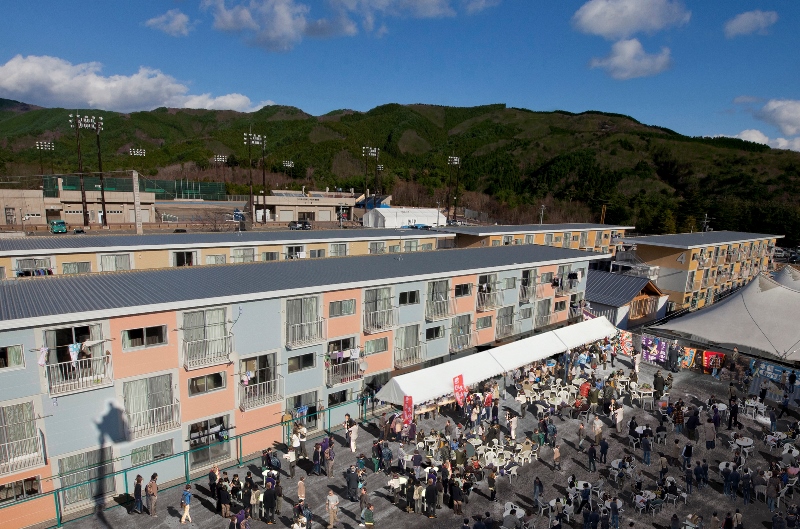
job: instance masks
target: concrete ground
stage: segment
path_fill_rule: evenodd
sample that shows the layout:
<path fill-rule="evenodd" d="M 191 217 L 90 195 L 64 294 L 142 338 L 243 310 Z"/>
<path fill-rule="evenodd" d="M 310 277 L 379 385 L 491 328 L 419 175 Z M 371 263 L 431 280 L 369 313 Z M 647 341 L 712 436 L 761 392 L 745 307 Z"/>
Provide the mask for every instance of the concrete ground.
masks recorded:
<path fill-rule="evenodd" d="M 562 445 L 562 471 L 553 471 L 551 448 L 543 447 L 540 451 L 540 460 L 523 466 L 512 483 L 507 477 L 498 478 L 498 503 L 489 503 L 485 480 L 479 483 L 464 510 L 469 517 L 489 511 L 496 520 L 502 516 L 503 502 L 510 501 L 529 508 L 532 503 L 532 484 L 537 475 L 543 482 L 545 500 L 564 496 L 567 477 L 574 473 L 580 481 L 604 479 L 609 492 L 616 493 L 620 491 L 609 477 L 608 465 L 598 464 L 596 474 L 588 472 L 586 455 L 577 449 L 577 420 L 555 420 Z M 690 496 L 688 504 L 667 504 L 657 515 L 640 514 L 629 504 L 620 515 L 620 527 L 666 529 L 674 512 L 682 522 L 688 514 L 697 513 L 703 515 L 707 528 L 715 509 L 722 521 L 727 512 L 739 508 L 744 514 L 744 525 L 747 529 L 771 526 L 771 515 L 762 499 L 746 507 L 739 496 L 737 504 L 723 495 L 718 463 L 731 459 L 727 442 L 720 438 L 715 450 L 707 451 L 702 440 L 696 447 L 696 456 L 708 459 L 711 486 Z M 429 519 L 419 514 L 407 513 L 398 506 L 392 506 L 385 475 L 370 473 L 365 483 L 375 506 L 377 529 L 438 528 L 460 528 L 464 520 L 447 509 L 439 510 L 437 519 Z M 128 513 L 126 507 L 118 507 L 66 524 L 69 529 L 110 528 L 163 528 L 179 526 L 180 486 L 161 492 L 159 497 L 158 518 Z M 341 499 L 338 529 L 354 529 L 358 527 L 358 505 L 347 500 L 342 472 L 356 459 L 349 449 L 339 447 L 333 478 L 310 476 L 306 478 L 307 502 L 314 513 L 313 528 L 327 526 L 323 503 L 330 487 Z M 688 404 L 703 404 L 711 394 L 726 395 L 728 384 L 695 372 L 682 371 L 676 375 L 671 395 L 674 400 L 681 395 Z M 195 496 L 191 510 L 194 528 L 227 528 L 227 522 L 213 512 L 214 502 L 208 497 L 206 479 L 193 482 Z M 748 417 L 740 414 L 744 434 L 754 438 L 756 449 L 746 465 L 752 468 L 765 468 L 769 459 L 779 455 L 777 450 L 772 455 L 761 440 L 761 427 Z M 611 446 L 607 461 L 632 454 L 641 466 L 641 450 L 628 449 L 627 439 L 613 433 L 609 438 Z M 626 396 L 624 413 L 626 420 L 633 415 L 641 425 L 648 421 L 654 428 L 657 421 L 653 412 L 632 408 Z M 366 428 L 358 435 L 359 451 L 368 452 L 375 430 Z M 528 413 L 525 419 L 520 421 L 517 431 L 530 435 L 535 426 L 535 413 Z M 653 488 L 658 472 L 655 460 L 651 467 L 644 466 L 645 488 Z M 284 475 L 283 482 L 287 500 L 296 501 L 296 480 Z M 290 526 L 291 504 L 286 500 L 277 527 Z M 642 364 L 639 382 L 651 382 L 656 367 Z M 435 420 L 423 420 L 419 426 L 424 429 L 443 428 L 445 418 L 441 416 Z M 230 476 L 237 471 L 242 476 L 249 470 L 260 477 L 259 469 L 253 466 L 228 470 Z M 536 515 L 534 519 L 535 528 L 548 528 L 548 518 Z M 304 475 L 311 470 L 308 461 L 301 461 L 295 477 Z M 683 482 L 681 469 L 671 468 L 669 474 Z M 581 528 L 581 516 L 564 525 Z M 671 431 L 667 437 L 667 446 L 673 445 L 676 434 Z M 267 527 L 263 521 L 253 521 L 251 528 Z M 779 421 L 779 430 L 786 430 L 787 420 Z M 685 434 L 678 434 L 682 445 L 687 441 Z M 515 401 L 509 400 L 505 403 L 518 409 Z M 341 444 L 344 440 L 338 433 L 334 438 Z M 654 445 L 653 458 L 662 445 Z M 607 430 L 611 421 L 602 417 Z M 728 438 L 723 426 L 719 435 Z M 626 359 L 621 365 L 628 367 Z M 785 511 L 787 504 L 779 507 Z"/>

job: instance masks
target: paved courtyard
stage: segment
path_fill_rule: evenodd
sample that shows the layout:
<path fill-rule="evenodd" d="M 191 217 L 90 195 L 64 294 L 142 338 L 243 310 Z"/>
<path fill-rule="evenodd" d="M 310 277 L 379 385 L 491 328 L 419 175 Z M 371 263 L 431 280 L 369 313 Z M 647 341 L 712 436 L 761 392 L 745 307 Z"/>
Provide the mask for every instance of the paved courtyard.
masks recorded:
<path fill-rule="evenodd" d="M 578 420 L 555 419 L 561 441 L 562 471 L 553 471 L 552 450 L 546 446 L 540 450 L 540 459 L 522 467 L 512 482 L 506 477 L 498 478 L 498 503 L 490 503 L 485 480 L 479 483 L 463 510 L 468 517 L 489 511 L 495 521 L 502 517 L 503 502 L 511 501 L 526 508 L 532 507 L 532 485 L 536 475 L 544 482 L 544 500 L 565 496 L 567 477 L 574 473 L 578 479 L 594 482 L 602 478 L 608 491 L 614 495 L 620 491 L 610 478 L 607 465 L 597 463 L 598 472 L 589 473 L 586 454 L 577 447 Z M 682 522 L 689 513 L 701 514 L 709 528 L 713 511 L 717 509 L 721 521 L 727 512 L 740 508 L 744 514 L 744 528 L 771 527 L 771 516 L 763 498 L 745 508 L 740 495 L 735 503 L 722 494 L 722 481 L 718 470 L 719 462 L 732 460 L 724 424 L 720 429 L 716 448 L 707 452 L 701 432 L 700 441 L 695 447 L 695 457 L 708 459 L 710 487 L 689 496 L 688 504 L 667 504 L 657 515 L 641 514 L 628 503 L 620 516 L 620 528 L 647 527 L 666 529 L 674 512 Z M 385 474 L 370 474 L 365 482 L 375 508 L 375 523 L 378 529 L 435 528 L 460 528 L 464 518 L 446 508 L 438 511 L 438 519 L 429 519 L 419 514 L 404 512 L 402 500 L 399 506 L 392 505 Z M 358 527 L 358 504 L 348 501 L 342 472 L 355 460 L 355 455 L 343 446 L 344 438 L 337 432 L 335 438 L 339 445 L 333 478 L 310 476 L 306 478 L 307 501 L 314 514 L 312 528 L 327 526 L 323 503 L 330 487 L 340 498 L 339 528 L 354 529 Z M 127 507 L 117 507 L 65 524 L 70 529 L 109 528 L 163 528 L 179 526 L 180 487 L 174 487 L 159 494 L 159 518 L 127 513 Z M 683 371 L 675 375 L 671 398 L 683 397 L 688 405 L 704 405 L 711 394 L 726 396 L 728 383 L 696 372 Z M 227 528 L 229 523 L 214 513 L 214 502 L 208 495 L 206 478 L 193 482 L 195 495 L 191 510 L 193 526 L 204 529 Z M 780 449 L 771 453 L 762 440 L 761 426 L 744 414 L 740 414 L 744 434 L 754 439 L 756 448 L 746 465 L 752 469 L 766 468 L 768 460 L 780 457 Z M 631 454 L 641 466 L 642 451 L 628 448 L 627 435 L 622 436 L 612 433 L 609 437 L 610 447 L 608 461 Z M 296 481 L 285 475 L 282 480 L 286 499 L 277 526 L 291 526 L 291 505 L 296 499 Z M 658 422 L 653 412 L 631 407 L 625 396 L 625 421 L 635 415 L 639 424 L 650 423 L 654 430 Z M 657 477 L 657 453 L 663 445 L 653 445 L 653 466 L 643 466 L 644 488 L 652 488 Z M 359 450 L 368 454 L 376 428 L 365 428 L 358 436 Z M 536 415 L 531 411 L 520 421 L 516 432 L 530 435 L 536 426 Z M 419 426 L 427 432 L 432 428 L 443 428 L 446 417 L 440 416 L 435 420 L 421 420 Z M 642 363 L 639 383 L 650 383 L 656 368 Z M 230 476 L 238 472 L 242 477 L 250 469 L 260 482 L 260 470 L 255 464 L 247 467 L 227 469 Z M 296 479 L 311 471 L 311 464 L 302 460 L 297 468 Z M 689 440 L 684 435 L 668 432 L 667 447 L 673 445 L 676 436 L 683 445 Z M 534 516 L 535 528 L 548 528 L 548 516 Z M 682 483 L 684 474 L 679 468 L 671 467 L 668 473 Z M 570 525 L 578 529 L 582 524 L 582 517 L 571 517 Z M 519 408 L 510 395 L 504 403 L 515 410 Z M 786 430 L 788 416 L 779 421 L 778 430 Z M 609 419 L 603 417 L 604 431 L 611 431 Z M 267 527 L 263 521 L 253 521 L 251 527 Z M 621 363 L 624 368 L 630 367 L 626 358 Z M 782 503 L 779 509 L 785 512 L 787 505 Z M 625 486 L 629 489 L 632 480 L 627 480 Z M 395 452 L 398 445 L 391 443 Z"/>

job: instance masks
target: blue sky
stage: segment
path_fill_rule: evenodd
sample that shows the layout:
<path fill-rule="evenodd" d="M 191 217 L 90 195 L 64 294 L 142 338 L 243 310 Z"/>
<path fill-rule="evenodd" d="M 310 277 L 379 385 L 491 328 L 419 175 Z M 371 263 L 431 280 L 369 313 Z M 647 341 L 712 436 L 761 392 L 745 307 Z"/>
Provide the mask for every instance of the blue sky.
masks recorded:
<path fill-rule="evenodd" d="M 70 2 L 43 0 L 16 3 L 0 21 L 0 96 L 41 105 L 133 111 L 164 106 L 250 110 L 272 103 L 296 106 L 316 116 L 340 108 L 364 110 L 389 102 L 442 104 L 459 106 L 500 103 L 537 110 L 598 110 L 628 114 L 645 123 L 661 125 L 688 135 L 731 135 L 800 151 L 800 2 L 639 0 L 264 0 L 99 1 Z"/>

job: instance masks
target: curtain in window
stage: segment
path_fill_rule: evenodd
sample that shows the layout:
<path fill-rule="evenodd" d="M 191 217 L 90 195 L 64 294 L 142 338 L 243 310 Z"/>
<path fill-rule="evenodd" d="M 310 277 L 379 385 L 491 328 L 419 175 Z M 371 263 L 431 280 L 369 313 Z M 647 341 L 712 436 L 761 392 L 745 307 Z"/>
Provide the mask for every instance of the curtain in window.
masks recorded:
<path fill-rule="evenodd" d="M 497 323 L 498 327 L 509 325 L 513 323 L 514 306 L 500 308 L 497 313 Z"/>
<path fill-rule="evenodd" d="M 428 283 L 428 293 L 427 293 L 429 301 L 442 301 L 446 300 L 448 295 L 449 289 L 449 284 L 448 280 L 441 280 L 437 281 L 432 281 Z"/>
<path fill-rule="evenodd" d="M 184 341 L 189 342 L 205 339 L 205 320 L 203 311 L 197 311 L 195 312 L 185 312 L 183 315 L 183 325 Z"/>
<path fill-rule="evenodd" d="M 470 330 L 470 315 L 467 314 L 454 317 L 451 321 L 451 333 L 458 336 L 463 335 L 469 334 Z"/>
<path fill-rule="evenodd" d="M 287 302 L 287 324 L 293 325 L 318 321 L 318 298 L 315 296 L 311 297 L 289 300 Z"/>
<path fill-rule="evenodd" d="M 380 288 L 378 289 L 369 289 L 365 291 L 365 302 L 364 311 L 367 313 L 391 309 L 391 288 Z"/>
<path fill-rule="evenodd" d="M 9 346 L 6 348 L 8 361 L 8 367 L 19 367 L 24 364 L 23 351 L 22 346 L 18 345 L 19 346 Z"/>
<path fill-rule="evenodd" d="M 113 476 L 114 466 L 112 461 L 112 447 L 107 447 L 100 450 L 95 450 L 59 459 L 59 471 L 62 487 L 66 487 L 90 480 L 99 480 L 66 489 L 62 492 L 64 504 L 72 504 L 92 498 L 114 492 L 115 488 L 115 481 Z"/>
<path fill-rule="evenodd" d="M 419 344 L 419 325 L 410 325 L 405 327 L 398 329 L 396 337 L 396 344 L 399 349 L 406 349 L 418 346 Z"/>
<path fill-rule="evenodd" d="M 206 339 L 216 339 L 223 338 L 226 333 L 225 310 L 224 308 L 205 310 L 205 329 Z"/>
<path fill-rule="evenodd" d="M 3 444 L 30 439 L 36 436 L 36 432 L 34 408 L 32 401 L 19 404 L 0 407 L 0 444 Z M 0 453 L 0 458 L 7 454 L 5 450 Z"/>

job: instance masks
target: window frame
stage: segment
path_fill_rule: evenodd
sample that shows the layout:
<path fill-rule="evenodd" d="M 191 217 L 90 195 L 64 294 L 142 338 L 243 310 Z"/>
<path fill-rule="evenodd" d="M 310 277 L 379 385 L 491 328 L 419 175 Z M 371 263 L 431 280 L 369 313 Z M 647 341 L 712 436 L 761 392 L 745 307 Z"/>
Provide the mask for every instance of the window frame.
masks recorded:
<path fill-rule="evenodd" d="M 190 398 L 206 395 L 220 391 L 223 391 L 227 389 L 227 371 L 221 371 L 195 377 L 189 378 L 187 383 L 188 389 L 187 391 L 189 399 Z M 211 390 L 207 389 L 207 383 L 204 383 L 204 391 L 192 393 L 192 381 L 202 378 L 204 379 L 215 375 L 221 375 L 222 385 Z"/>
<path fill-rule="evenodd" d="M 468 283 L 463 283 L 454 285 L 454 296 L 455 298 L 471 296 L 472 294 L 472 283 L 466 282 Z M 458 292 L 459 288 L 460 288 L 462 292 L 460 295 Z M 466 292 L 463 291 L 466 289 Z"/>
<path fill-rule="evenodd" d="M 404 291 L 399 293 L 398 298 L 398 306 L 407 306 L 416 305 L 420 304 L 420 290 L 410 290 L 408 291 Z M 409 297 L 414 297 L 412 294 L 416 294 L 415 295 L 415 300 L 409 301 Z M 405 294 L 406 300 L 405 304 L 403 301 L 403 297 Z"/>
<path fill-rule="evenodd" d="M 562 300 L 560 301 L 556 301 L 553 306 L 553 311 L 554 313 L 561 312 L 565 311 L 567 308 L 567 302 L 566 300 Z"/>
<path fill-rule="evenodd" d="M 129 271 L 134 270 L 134 260 L 132 257 L 130 252 L 118 252 L 116 253 L 108 253 L 98 254 L 98 258 L 100 261 L 100 272 L 110 272 Z M 115 266 L 114 270 L 105 270 L 103 267 L 103 259 L 106 257 L 115 257 Z M 116 267 L 116 259 L 123 256 L 127 256 L 128 260 L 128 269 L 120 269 Z"/>
<path fill-rule="evenodd" d="M 172 267 L 178 268 L 183 267 L 188 267 L 199 266 L 199 252 L 195 250 L 172 250 Z M 192 263 L 179 265 L 178 262 L 178 257 L 180 253 L 184 257 L 184 263 L 187 254 L 191 255 Z"/>
<path fill-rule="evenodd" d="M 353 297 L 353 299 L 348 299 L 332 301 L 329 302 L 328 313 L 328 318 L 334 318 L 352 316 L 356 314 L 356 301 Z M 338 314 L 334 314 L 333 306 L 337 303 L 340 307 L 344 307 L 343 303 L 347 303 L 352 301 L 352 312 L 346 313 L 341 310 Z"/>
<path fill-rule="evenodd" d="M 14 347 L 19 347 L 21 351 L 22 364 L 13 366 L 8 365 L 4 367 L 0 367 L 0 373 L 10 371 L 16 370 L 25 369 L 26 365 L 25 353 L 24 344 L 14 344 L 12 345 L 8 345 L 0 346 L 0 349 L 6 349 L 6 359 L 8 359 L 8 349 Z"/>
<path fill-rule="evenodd" d="M 491 314 L 486 316 L 478 317 L 475 321 L 475 326 L 476 330 L 480 330 L 492 328 L 492 323 L 493 317 Z M 488 324 L 486 323 L 488 319 Z"/>
<path fill-rule="evenodd" d="M 365 356 L 387 352 L 389 349 L 389 339 L 387 335 L 383 337 L 365 341 L 362 348 Z M 376 350 L 369 352 L 367 344 L 374 342 L 379 342 L 382 341 L 385 343 L 385 347 L 380 350 Z"/>
<path fill-rule="evenodd" d="M 75 262 L 66 262 L 62 263 L 62 275 L 78 275 L 92 272 L 91 261 L 77 261 Z M 75 265 L 76 270 L 81 267 L 78 265 L 88 265 L 88 271 L 80 271 L 80 270 L 73 272 L 67 272 L 65 268 L 68 265 Z"/>
<path fill-rule="evenodd" d="M 123 352 L 133 351 L 150 348 L 161 347 L 169 345 L 169 334 L 167 325 L 153 325 L 155 326 L 141 327 L 137 327 L 121 330 L 121 343 Z M 125 333 L 133 330 L 141 330 L 142 332 L 143 345 L 127 347 L 125 345 Z M 159 327 L 163 328 L 163 332 L 164 342 L 153 344 L 147 344 L 147 329 L 154 329 Z"/>
<path fill-rule="evenodd" d="M 426 335 L 426 342 L 445 338 L 445 330 L 444 325 L 438 325 L 440 326 L 429 327 L 425 329 Z M 429 334 L 429 331 L 440 331 L 438 332 L 434 332 L 433 335 Z"/>
<path fill-rule="evenodd" d="M 5 503 L 12 503 L 29 498 L 42 495 L 41 484 L 41 474 L 36 474 L 32 476 L 7 482 L 0 484 L 0 488 L 11 487 L 12 491 L 16 490 L 15 486 L 17 483 L 21 483 L 22 495 L 18 496 L 14 494 L 10 497 L 4 499 L 0 499 L 0 507 Z M 29 495 L 26 490 L 25 483 L 31 481 L 37 483 L 38 492 Z"/>
<path fill-rule="evenodd" d="M 519 318 L 520 320 L 527 319 L 531 319 L 533 315 L 533 311 L 532 307 L 525 307 L 520 309 L 520 314 Z"/>
<path fill-rule="evenodd" d="M 292 374 L 299 373 L 307 370 L 316 368 L 317 363 L 316 358 L 317 354 L 313 352 L 292 356 L 287 358 L 287 374 L 291 375 Z M 291 365 L 293 360 L 305 358 L 310 356 L 312 360 L 310 365 L 304 367 L 301 365 L 293 370 Z"/>
<path fill-rule="evenodd" d="M 261 252 L 261 254 L 262 262 L 266 262 L 279 261 L 280 259 L 280 252 L 268 251 L 263 251 L 265 252 Z M 274 259 L 268 259 L 267 256 L 271 256 L 270 257 L 274 256 Z"/>

